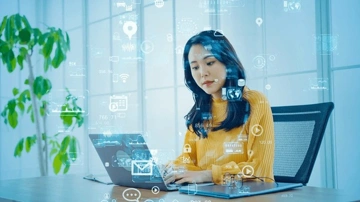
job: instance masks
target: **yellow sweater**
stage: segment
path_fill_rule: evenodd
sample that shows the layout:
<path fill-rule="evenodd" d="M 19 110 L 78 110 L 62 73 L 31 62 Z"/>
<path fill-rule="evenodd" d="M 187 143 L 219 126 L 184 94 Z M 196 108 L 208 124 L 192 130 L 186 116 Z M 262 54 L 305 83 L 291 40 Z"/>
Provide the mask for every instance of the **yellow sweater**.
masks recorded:
<path fill-rule="evenodd" d="M 183 166 L 188 170 L 212 170 L 212 174 L 213 182 L 217 184 L 222 184 L 224 173 L 237 174 L 241 173 L 248 177 L 252 175 L 259 177 L 263 177 L 274 178 L 273 173 L 274 151 L 274 130 L 273 119 L 271 109 L 266 97 L 262 93 L 245 88 L 243 96 L 250 104 L 250 116 L 244 125 L 233 129 L 227 132 L 223 130 L 208 132 L 208 139 L 198 138 L 195 133 L 189 130 L 186 132 L 182 154 L 173 162 L 177 166 Z M 227 101 L 220 99 L 213 99 L 212 109 L 213 125 L 216 125 L 223 121 L 226 115 L 226 111 Z"/>

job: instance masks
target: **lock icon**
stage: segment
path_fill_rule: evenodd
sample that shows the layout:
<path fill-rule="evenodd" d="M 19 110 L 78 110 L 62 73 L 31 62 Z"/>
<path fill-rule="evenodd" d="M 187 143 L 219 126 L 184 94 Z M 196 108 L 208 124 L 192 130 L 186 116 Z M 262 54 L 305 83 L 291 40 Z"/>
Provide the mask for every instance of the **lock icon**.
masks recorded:
<path fill-rule="evenodd" d="M 189 144 L 185 144 L 183 150 L 184 153 L 191 153 L 191 146 Z"/>

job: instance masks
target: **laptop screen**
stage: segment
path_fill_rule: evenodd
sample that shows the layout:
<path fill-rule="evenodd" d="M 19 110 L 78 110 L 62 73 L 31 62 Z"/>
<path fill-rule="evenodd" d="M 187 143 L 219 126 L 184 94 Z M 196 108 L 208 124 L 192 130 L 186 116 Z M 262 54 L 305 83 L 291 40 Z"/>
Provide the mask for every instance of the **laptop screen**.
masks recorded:
<path fill-rule="evenodd" d="M 156 149 L 150 150 L 141 134 L 114 134 L 110 135 L 98 134 L 90 134 L 89 136 L 105 167 L 111 179 L 115 184 L 124 186 L 137 187 L 142 184 L 147 183 L 151 184 L 156 183 L 164 184 L 160 169 L 159 169 L 158 165 L 167 163 L 163 160 L 172 158 L 168 151 L 166 152 Z M 164 157 L 164 153 L 168 158 Z"/>

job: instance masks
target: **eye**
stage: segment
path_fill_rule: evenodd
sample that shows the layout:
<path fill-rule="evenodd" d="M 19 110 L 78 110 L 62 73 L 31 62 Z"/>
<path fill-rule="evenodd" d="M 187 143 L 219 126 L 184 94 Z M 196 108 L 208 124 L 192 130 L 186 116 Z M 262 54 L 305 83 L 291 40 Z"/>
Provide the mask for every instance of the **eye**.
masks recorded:
<path fill-rule="evenodd" d="M 214 64 L 216 62 L 214 61 L 210 61 L 212 62 L 207 62 L 207 65 L 210 66 Z"/>
<path fill-rule="evenodd" d="M 191 67 L 192 70 L 196 70 L 200 67 L 196 66 Z"/>

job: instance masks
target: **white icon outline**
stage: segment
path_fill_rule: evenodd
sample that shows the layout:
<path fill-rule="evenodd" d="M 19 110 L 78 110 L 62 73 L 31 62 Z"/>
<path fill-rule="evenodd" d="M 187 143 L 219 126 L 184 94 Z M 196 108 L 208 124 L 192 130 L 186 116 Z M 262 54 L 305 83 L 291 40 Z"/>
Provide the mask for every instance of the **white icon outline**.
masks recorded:
<path fill-rule="evenodd" d="M 132 160 L 131 165 L 131 174 L 135 176 L 149 176 L 153 175 L 153 169 L 152 160 Z"/>
<path fill-rule="evenodd" d="M 251 132 L 254 136 L 258 136 L 257 137 L 262 135 L 263 133 L 263 128 L 262 126 L 258 124 L 254 124 L 251 128 Z M 260 129 L 259 131 L 258 129 L 259 127 Z M 260 131 L 260 134 L 259 132 Z"/>

